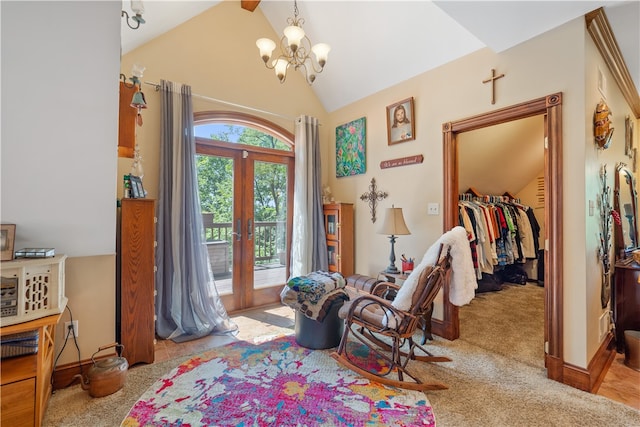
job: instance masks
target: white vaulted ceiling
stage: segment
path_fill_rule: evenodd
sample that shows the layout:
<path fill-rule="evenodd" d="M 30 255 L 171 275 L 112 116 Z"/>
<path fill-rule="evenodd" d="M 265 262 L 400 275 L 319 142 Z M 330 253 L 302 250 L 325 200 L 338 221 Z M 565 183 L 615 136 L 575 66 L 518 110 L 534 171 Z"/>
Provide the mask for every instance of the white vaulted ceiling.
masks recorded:
<path fill-rule="evenodd" d="M 326 42 L 332 46 L 328 63 L 321 77 L 312 86 L 327 111 L 331 112 L 374 93 L 485 47 L 500 52 L 603 6 L 636 86 L 640 88 L 640 2 L 636 1 L 309 1 L 299 0 L 299 15 L 305 19 L 304 29 L 313 42 Z M 143 44 L 220 2 L 203 0 L 199 1 L 145 1 L 144 25 L 138 30 L 130 30 L 123 21 L 122 38 L 122 50 L 123 54 Z M 293 15 L 293 2 L 262 0 L 258 6 L 279 35 L 288 17 Z M 129 1 L 123 1 L 124 10 L 130 11 Z"/>

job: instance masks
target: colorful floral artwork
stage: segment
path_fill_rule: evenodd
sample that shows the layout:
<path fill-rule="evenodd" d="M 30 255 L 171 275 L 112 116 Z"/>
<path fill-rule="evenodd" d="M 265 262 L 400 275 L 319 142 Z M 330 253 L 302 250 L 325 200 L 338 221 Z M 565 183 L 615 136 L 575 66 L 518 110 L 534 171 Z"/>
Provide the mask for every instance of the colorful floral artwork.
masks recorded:
<path fill-rule="evenodd" d="M 337 127 L 336 128 L 336 177 L 341 177 L 362 174 L 366 173 L 366 154 L 365 150 L 366 144 L 366 117 L 361 118 Z"/>

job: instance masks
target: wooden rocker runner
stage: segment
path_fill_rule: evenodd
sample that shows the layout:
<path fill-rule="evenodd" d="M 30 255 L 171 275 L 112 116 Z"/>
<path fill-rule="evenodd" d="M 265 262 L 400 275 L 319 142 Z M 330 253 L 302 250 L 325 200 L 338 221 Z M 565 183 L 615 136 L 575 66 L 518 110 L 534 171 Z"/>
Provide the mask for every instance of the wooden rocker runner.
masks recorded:
<path fill-rule="evenodd" d="M 443 246 L 441 244 L 435 265 L 426 267 L 420 274 L 416 288 L 411 299 L 411 307 L 407 310 L 400 310 L 383 296 L 391 289 L 396 291 L 400 288 L 393 283 L 383 282 L 375 286 L 371 295 L 363 295 L 344 305 L 338 315 L 345 320 L 345 330 L 337 351 L 330 354 L 334 359 L 355 372 L 367 378 L 380 383 L 401 388 L 421 391 L 446 389 L 447 385 L 437 382 L 424 382 L 409 371 L 407 364 L 411 360 L 430 362 L 441 362 L 452 361 L 448 358 L 435 356 L 413 340 L 413 336 L 418 328 L 420 319 L 423 313 L 431 308 L 433 301 L 449 276 L 451 263 L 449 251 L 441 258 Z M 360 359 L 349 353 L 347 346 L 350 333 L 369 349 L 370 353 L 386 362 L 380 371 L 371 371 L 357 361 Z M 397 380 L 389 376 L 392 372 L 397 372 Z M 420 351 L 424 354 L 416 354 L 416 350 Z M 405 376 L 414 380 L 408 381 Z"/>

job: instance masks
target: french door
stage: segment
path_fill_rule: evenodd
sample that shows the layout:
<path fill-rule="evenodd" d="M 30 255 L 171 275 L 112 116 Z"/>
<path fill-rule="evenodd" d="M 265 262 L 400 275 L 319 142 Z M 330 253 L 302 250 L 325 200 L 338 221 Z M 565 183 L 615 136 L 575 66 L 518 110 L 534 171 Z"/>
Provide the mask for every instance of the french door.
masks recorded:
<path fill-rule="evenodd" d="M 209 255 L 216 286 L 227 311 L 231 312 L 278 302 L 280 292 L 287 279 L 292 217 L 292 202 L 294 169 L 292 153 L 282 153 L 260 147 L 223 143 L 211 144 L 198 141 L 197 146 L 198 156 L 209 156 L 216 179 L 219 183 L 218 192 L 226 195 L 227 202 L 221 203 L 218 212 L 220 219 L 203 217 Z"/>

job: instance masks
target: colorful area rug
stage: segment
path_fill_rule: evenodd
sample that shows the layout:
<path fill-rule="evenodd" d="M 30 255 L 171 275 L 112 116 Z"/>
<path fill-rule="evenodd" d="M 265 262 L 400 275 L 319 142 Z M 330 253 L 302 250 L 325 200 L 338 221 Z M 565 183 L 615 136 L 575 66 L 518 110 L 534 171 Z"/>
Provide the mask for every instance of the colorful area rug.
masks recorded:
<path fill-rule="evenodd" d="M 431 406 L 424 393 L 385 386 L 358 376 L 332 359 L 327 351 L 305 349 L 297 345 L 293 336 L 287 336 L 257 345 L 242 341 L 208 351 L 183 363 L 148 389 L 133 407 L 121 425 L 125 427 L 154 426 L 406 426 L 435 426 L 435 419 Z"/>

